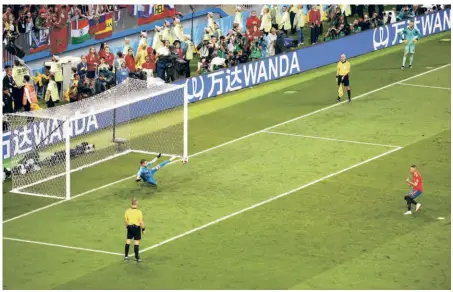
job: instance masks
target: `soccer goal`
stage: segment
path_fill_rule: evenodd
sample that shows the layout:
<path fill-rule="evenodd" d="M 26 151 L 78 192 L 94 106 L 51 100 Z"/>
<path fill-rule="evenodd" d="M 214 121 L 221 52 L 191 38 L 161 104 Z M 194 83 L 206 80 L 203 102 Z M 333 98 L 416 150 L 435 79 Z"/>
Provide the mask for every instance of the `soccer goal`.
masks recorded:
<path fill-rule="evenodd" d="M 35 111 L 7 115 L 6 120 L 11 132 L 10 145 L 12 160 L 12 193 L 63 199 L 71 199 L 71 185 L 84 183 L 76 180 L 74 175 L 91 167 L 96 167 L 118 157 L 135 152 L 152 155 L 160 153 L 164 156 L 174 156 L 188 160 L 188 102 L 185 96 L 185 86 L 156 82 L 128 78 L 122 83 L 102 93 L 78 102 Z"/>

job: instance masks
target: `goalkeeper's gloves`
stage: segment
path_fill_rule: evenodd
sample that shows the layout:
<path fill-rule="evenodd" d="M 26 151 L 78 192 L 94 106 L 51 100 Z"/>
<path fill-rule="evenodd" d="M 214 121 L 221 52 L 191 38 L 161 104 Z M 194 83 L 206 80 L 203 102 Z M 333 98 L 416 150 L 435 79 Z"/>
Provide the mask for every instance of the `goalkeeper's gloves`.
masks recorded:
<path fill-rule="evenodd" d="M 161 153 L 157 153 L 159 154 L 155 157 L 160 158 L 161 157 Z"/>

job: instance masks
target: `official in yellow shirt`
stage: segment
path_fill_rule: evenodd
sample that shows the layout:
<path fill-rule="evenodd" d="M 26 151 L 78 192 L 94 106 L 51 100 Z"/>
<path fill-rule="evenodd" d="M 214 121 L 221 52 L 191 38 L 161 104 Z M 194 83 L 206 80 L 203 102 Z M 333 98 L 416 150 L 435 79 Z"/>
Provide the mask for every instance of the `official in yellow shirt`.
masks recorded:
<path fill-rule="evenodd" d="M 129 255 L 129 249 L 131 240 L 134 239 L 134 245 L 135 261 L 140 262 L 141 260 L 139 256 L 139 245 L 141 238 L 141 233 L 145 231 L 143 216 L 142 212 L 138 208 L 137 210 L 138 205 L 138 201 L 136 199 L 132 199 L 131 206 L 125 213 L 125 223 L 127 231 L 127 238 L 125 246 L 125 261 L 129 260 L 128 253 Z"/>
<path fill-rule="evenodd" d="M 345 54 L 341 54 L 341 59 L 338 63 L 337 67 L 336 78 L 338 86 L 338 95 L 337 102 L 340 102 L 341 98 L 343 94 L 343 86 L 346 87 L 348 95 L 348 101 L 350 104 L 351 100 L 351 92 L 349 80 L 350 67 L 350 63 L 346 60 L 346 58 Z"/>

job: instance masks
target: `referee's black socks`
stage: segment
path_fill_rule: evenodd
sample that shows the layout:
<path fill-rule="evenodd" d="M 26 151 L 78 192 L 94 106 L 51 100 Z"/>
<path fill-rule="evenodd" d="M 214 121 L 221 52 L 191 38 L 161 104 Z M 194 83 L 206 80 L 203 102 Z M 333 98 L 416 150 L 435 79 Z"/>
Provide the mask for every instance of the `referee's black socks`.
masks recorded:
<path fill-rule="evenodd" d="M 125 247 L 125 257 L 128 257 L 130 244 L 127 244 L 126 242 Z"/>
<path fill-rule="evenodd" d="M 139 245 L 134 245 L 134 251 L 136 260 L 137 259 L 139 259 Z"/>
<path fill-rule="evenodd" d="M 349 102 L 351 99 L 351 90 L 347 90 Z"/>

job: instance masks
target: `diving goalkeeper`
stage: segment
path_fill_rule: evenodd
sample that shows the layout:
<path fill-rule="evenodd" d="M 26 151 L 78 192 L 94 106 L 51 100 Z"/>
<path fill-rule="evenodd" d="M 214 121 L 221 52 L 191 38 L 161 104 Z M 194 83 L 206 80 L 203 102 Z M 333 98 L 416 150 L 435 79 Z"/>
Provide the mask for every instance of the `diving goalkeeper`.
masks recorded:
<path fill-rule="evenodd" d="M 157 186 L 154 176 L 155 172 L 159 171 L 158 170 L 166 165 L 172 161 L 175 157 L 173 157 L 168 160 L 167 160 L 152 168 L 150 168 L 151 164 L 152 164 L 157 161 L 157 159 L 161 157 L 161 153 L 159 153 L 152 161 L 148 162 L 144 159 L 143 158 L 140 162 L 140 167 L 136 177 L 136 182 L 138 182 L 142 180 L 153 186 Z"/>

